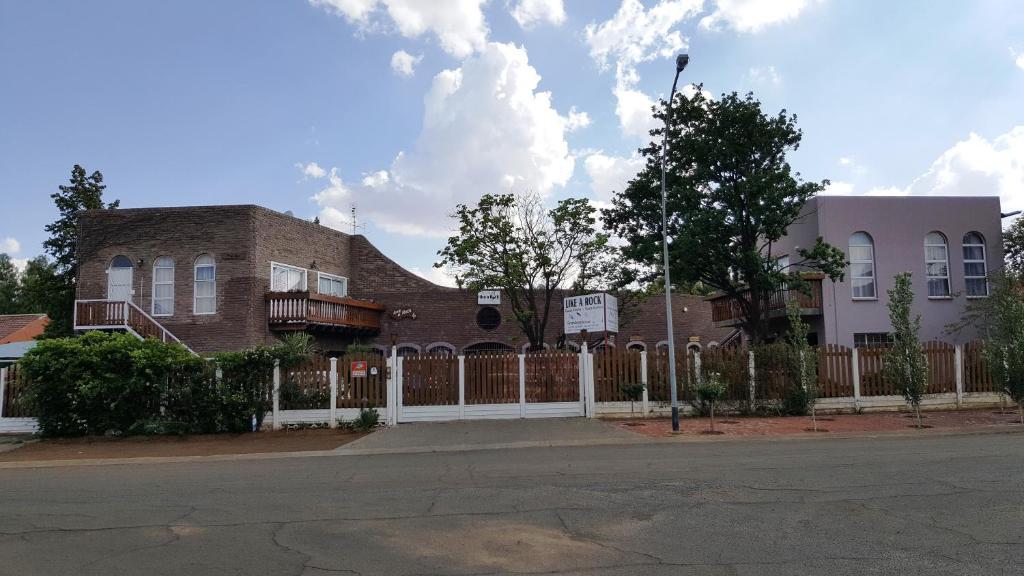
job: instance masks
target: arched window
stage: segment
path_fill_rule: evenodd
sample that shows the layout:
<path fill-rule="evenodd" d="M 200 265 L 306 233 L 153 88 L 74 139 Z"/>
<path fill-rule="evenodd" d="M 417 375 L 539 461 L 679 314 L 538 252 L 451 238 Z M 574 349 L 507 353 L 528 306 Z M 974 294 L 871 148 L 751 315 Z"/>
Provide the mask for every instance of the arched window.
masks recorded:
<path fill-rule="evenodd" d="M 467 355 L 478 354 L 488 354 L 513 353 L 514 349 L 508 345 L 498 342 L 481 342 L 470 345 L 464 348 L 463 352 Z"/>
<path fill-rule="evenodd" d="M 697 353 L 701 353 L 701 343 L 692 342 L 687 344 L 687 350 L 690 354 Z"/>
<path fill-rule="evenodd" d="M 963 237 L 962 246 L 964 273 L 966 293 L 967 298 L 989 296 L 987 278 L 987 264 L 984 238 L 979 232 L 969 232 Z"/>
<path fill-rule="evenodd" d="M 153 316 L 171 316 L 174 312 L 174 261 L 171 257 L 163 256 L 155 259 L 153 265 L 152 310 Z"/>
<path fill-rule="evenodd" d="M 627 346 L 627 350 L 638 351 L 642 351 L 646 350 L 646 346 L 643 342 L 636 341 L 630 342 Z"/>
<path fill-rule="evenodd" d="M 194 269 L 194 314 L 216 314 L 216 265 L 213 256 L 203 254 L 196 259 Z"/>
<path fill-rule="evenodd" d="M 419 347 L 415 345 L 409 344 L 401 344 L 397 346 L 397 355 L 402 357 L 413 356 L 419 355 Z"/>
<path fill-rule="evenodd" d="M 476 321 L 479 328 L 486 331 L 490 331 L 499 327 L 502 319 L 499 311 L 493 307 L 483 307 L 477 312 Z"/>
<path fill-rule="evenodd" d="M 853 299 L 873 299 L 877 298 L 875 278 L 875 269 L 873 243 L 871 236 L 865 232 L 860 231 L 850 235 L 849 244 L 850 275 Z"/>
<path fill-rule="evenodd" d="M 950 289 L 947 242 L 945 236 L 938 232 L 931 232 L 925 236 L 924 244 L 925 254 L 926 273 L 929 298 L 945 298 L 950 296 Z"/>

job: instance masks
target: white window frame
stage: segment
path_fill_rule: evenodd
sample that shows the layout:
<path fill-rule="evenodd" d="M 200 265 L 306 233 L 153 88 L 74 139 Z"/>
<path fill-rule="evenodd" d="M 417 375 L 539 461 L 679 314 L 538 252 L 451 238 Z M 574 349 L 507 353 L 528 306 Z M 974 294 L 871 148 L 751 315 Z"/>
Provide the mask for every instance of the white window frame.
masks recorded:
<path fill-rule="evenodd" d="M 852 300 L 865 301 L 871 301 L 878 300 L 878 295 L 877 272 L 875 262 L 874 239 L 870 234 L 863 230 L 859 230 L 850 235 L 848 242 L 848 253 L 850 260 L 851 296 Z M 853 276 L 853 264 L 866 264 L 870 265 L 871 273 L 870 279 L 871 281 L 873 296 L 857 296 L 854 291 L 856 288 L 855 279 L 865 279 L 869 276 Z M 861 248 L 866 247 L 870 249 L 870 258 L 867 260 L 854 260 L 852 256 L 852 247 L 857 247 Z M 869 239 L 869 244 L 853 244 L 852 241 L 857 234 L 863 234 Z"/>
<path fill-rule="evenodd" d="M 317 292 L 321 294 L 339 297 L 348 297 L 348 278 L 346 277 L 330 274 L 319 272 L 317 274 Z M 344 286 L 344 294 L 341 296 L 334 294 L 328 294 L 321 291 L 320 285 L 320 281 L 323 277 L 332 281 L 341 281 Z"/>
<path fill-rule="evenodd" d="M 195 259 L 193 269 L 193 315 L 213 315 L 217 313 L 217 268 L 216 259 L 211 255 L 207 253 L 202 253 Z M 197 311 L 199 298 L 198 293 L 198 286 L 200 282 L 207 282 L 212 284 L 213 288 L 213 307 L 212 311 L 202 312 Z M 203 265 L 203 267 L 213 267 L 213 278 L 209 280 L 197 280 L 197 272 L 200 266 L 199 260 L 207 256 L 212 261 L 211 265 Z M 206 299 L 211 297 L 202 297 Z"/>
<path fill-rule="evenodd" d="M 171 256 L 160 256 L 153 260 L 152 275 L 151 314 L 155 317 L 168 317 L 174 315 L 175 296 L 174 293 L 174 282 L 176 262 Z M 169 285 L 171 290 L 169 298 L 157 298 L 157 285 Z M 157 282 L 157 268 L 162 269 L 170 269 L 171 276 L 169 281 Z M 170 303 L 169 308 L 170 312 L 162 313 L 157 313 L 156 308 L 156 304 L 157 300 L 169 300 Z M 158 262 L 163 259 L 170 260 L 170 266 L 158 266 Z"/>
<path fill-rule="evenodd" d="M 278 267 L 300 272 L 302 277 L 302 285 L 299 291 L 308 291 L 308 274 L 306 269 L 301 267 L 270 261 L 270 287 L 272 292 L 286 292 L 289 290 L 279 290 L 274 287 L 274 269 Z"/>
<path fill-rule="evenodd" d="M 985 244 L 985 238 L 981 233 L 974 231 L 970 231 L 962 238 L 962 250 L 964 273 L 964 291 L 966 298 L 971 299 L 989 297 L 990 293 L 989 286 L 987 279 L 987 250 Z M 975 294 L 973 295 L 968 292 L 968 280 L 983 280 L 985 289 L 983 294 Z M 964 249 L 968 247 L 981 247 L 981 259 L 968 259 Z M 983 266 L 983 275 L 967 275 L 967 268 L 968 264 L 980 264 Z M 980 243 L 968 243 L 965 241 L 969 235 L 975 235 L 981 239 Z"/>
<path fill-rule="evenodd" d="M 927 233 L 924 240 L 925 262 L 925 275 L 926 281 L 925 288 L 928 299 L 937 300 L 952 299 L 952 287 L 950 281 L 949 250 L 948 238 L 940 232 L 936 231 Z M 945 295 L 931 295 L 930 286 L 932 280 L 941 280 L 945 280 L 947 290 Z M 938 264 L 945 263 L 946 276 L 934 275 L 929 274 L 928 267 L 929 264 Z M 929 259 L 928 252 L 928 248 L 936 248 L 943 247 L 945 254 L 945 260 Z M 942 244 L 929 243 L 929 236 L 936 235 L 942 238 L 943 242 Z"/>

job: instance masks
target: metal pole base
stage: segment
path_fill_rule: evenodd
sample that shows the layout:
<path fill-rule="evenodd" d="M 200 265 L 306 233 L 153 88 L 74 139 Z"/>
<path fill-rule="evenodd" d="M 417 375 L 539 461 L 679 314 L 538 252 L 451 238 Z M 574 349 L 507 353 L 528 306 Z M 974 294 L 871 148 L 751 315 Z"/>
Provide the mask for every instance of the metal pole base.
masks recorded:
<path fill-rule="evenodd" d="M 677 433 L 680 429 L 680 425 L 679 410 L 678 406 L 672 406 L 671 410 L 672 420 L 672 431 Z"/>

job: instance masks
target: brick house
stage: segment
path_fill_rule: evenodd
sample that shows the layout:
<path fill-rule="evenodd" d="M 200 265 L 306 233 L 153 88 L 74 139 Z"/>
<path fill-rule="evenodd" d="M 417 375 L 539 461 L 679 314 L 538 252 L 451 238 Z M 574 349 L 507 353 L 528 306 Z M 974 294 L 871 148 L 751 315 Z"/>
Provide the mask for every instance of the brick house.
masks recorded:
<path fill-rule="evenodd" d="M 78 256 L 80 264 L 75 315 L 77 329 L 126 329 L 167 340 L 179 340 L 200 354 L 269 343 L 288 331 L 303 330 L 313 335 L 320 350 L 336 353 L 355 341 L 382 349 L 397 343 L 401 352 L 460 352 L 484 349 L 521 350 L 527 343 L 506 301 L 498 305 L 478 305 L 477 293 L 436 285 L 405 269 L 380 252 L 363 235 L 352 235 L 255 205 L 92 210 L 81 214 Z M 710 305 L 702 297 L 678 295 L 673 298 L 676 344 L 700 347 L 724 343 L 736 337 L 735 329 L 713 324 Z M 652 349 L 666 340 L 662 298 L 652 298 L 622 312 L 620 333 L 612 343 Z M 561 302 L 552 309 L 545 342 L 553 346 L 562 334 Z"/>

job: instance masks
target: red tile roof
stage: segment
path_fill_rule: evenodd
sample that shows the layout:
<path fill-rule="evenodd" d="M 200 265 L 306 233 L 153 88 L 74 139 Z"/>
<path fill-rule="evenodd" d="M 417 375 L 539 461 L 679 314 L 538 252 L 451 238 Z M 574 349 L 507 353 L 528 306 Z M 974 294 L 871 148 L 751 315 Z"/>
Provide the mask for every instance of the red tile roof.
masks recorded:
<path fill-rule="evenodd" d="M 9 315 L 0 315 L 0 343 L 5 343 L 24 340 L 30 340 L 40 333 L 47 322 L 47 316 L 44 314 L 13 314 Z M 19 332 L 25 332 L 20 335 Z"/>

